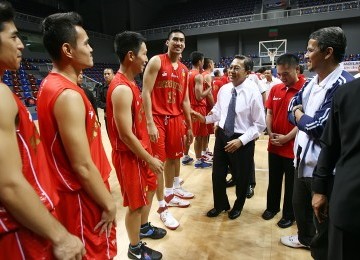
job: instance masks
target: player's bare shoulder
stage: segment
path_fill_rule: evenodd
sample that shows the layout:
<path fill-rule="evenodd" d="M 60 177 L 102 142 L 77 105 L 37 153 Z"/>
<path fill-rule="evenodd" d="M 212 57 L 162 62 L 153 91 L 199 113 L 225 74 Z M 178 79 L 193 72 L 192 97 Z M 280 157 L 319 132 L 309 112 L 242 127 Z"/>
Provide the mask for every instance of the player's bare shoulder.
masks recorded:
<path fill-rule="evenodd" d="M 156 72 L 160 70 L 161 64 L 161 60 L 159 56 L 160 55 L 156 55 L 152 57 L 149 61 L 146 67 L 145 72 L 145 73 L 150 72 Z"/>

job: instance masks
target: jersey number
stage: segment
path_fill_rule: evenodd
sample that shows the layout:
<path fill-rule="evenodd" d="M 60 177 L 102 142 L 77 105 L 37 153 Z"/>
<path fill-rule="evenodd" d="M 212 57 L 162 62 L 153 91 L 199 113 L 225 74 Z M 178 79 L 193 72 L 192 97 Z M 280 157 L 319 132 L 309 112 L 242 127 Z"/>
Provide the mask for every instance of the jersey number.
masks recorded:
<path fill-rule="evenodd" d="M 176 92 L 171 91 L 169 92 L 168 93 L 168 101 L 167 102 L 172 104 L 175 103 L 176 93 Z"/>

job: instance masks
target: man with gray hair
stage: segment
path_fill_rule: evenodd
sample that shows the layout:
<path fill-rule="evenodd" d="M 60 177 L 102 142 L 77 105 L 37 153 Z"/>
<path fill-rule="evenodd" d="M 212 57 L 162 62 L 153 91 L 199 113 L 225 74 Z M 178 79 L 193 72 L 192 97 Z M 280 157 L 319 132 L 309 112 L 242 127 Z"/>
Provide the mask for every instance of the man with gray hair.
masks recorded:
<path fill-rule="evenodd" d="M 295 248 L 309 248 L 316 233 L 316 229 L 313 220 L 311 183 L 313 179 L 313 172 L 316 166 L 318 157 L 321 149 L 319 141 L 325 127 L 330 110 L 332 99 L 335 92 L 340 85 L 353 80 L 353 76 L 341 68 L 339 64 L 342 60 L 345 53 L 346 43 L 346 38 L 344 33 L 340 27 L 328 27 L 317 30 L 310 35 L 305 56 L 306 57 L 308 70 L 317 74 L 305 83 L 303 87 L 294 97 L 290 102 L 288 109 L 288 118 L 291 123 L 299 128 L 295 139 L 294 150 L 295 159 L 294 160 L 295 172 L 293 196 L 293 205 L 298 231 L 298 235 L 287 236 L 281 237 L 281 241 L 284 245 Z"/>

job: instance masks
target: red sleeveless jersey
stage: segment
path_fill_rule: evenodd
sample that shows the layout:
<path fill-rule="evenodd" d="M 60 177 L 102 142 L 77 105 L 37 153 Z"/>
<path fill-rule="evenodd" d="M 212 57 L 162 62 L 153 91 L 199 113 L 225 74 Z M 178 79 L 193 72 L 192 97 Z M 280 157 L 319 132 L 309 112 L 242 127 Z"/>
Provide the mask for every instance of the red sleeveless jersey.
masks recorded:
<path fill-rule="evenodd" d="M 189 81 L 188 85 L 189 93 L 189 98 L 191 106 L 191 107 L 198 106 L 206 106 L 206 100 L 205 98 L 199 101 L 200 100 L 197 100 L 195 92 L 195 77 L 200 74 L 199 70 L 198 70 L 193 69 L 189 71 Z"/>
<path fill-rule="evenodd" d="M 213 88 L 212 92 L 215 104 L 217 101 L 217 96 L 220 89 L 224 84 L 221 78 L 222 77 L 214 77 L 213 82 L 212 81 Z"/>
<path fill-rule="evenodd" d="M 62 191 L 73 191 L 81 189 L 81 185 L 74 173 L 62 143 L 57 124 L 53 111 L 55 103 L 58 97 L 64 90 L 69 89 L 76 91 L 81 95 L 84 102 L 86 114 L 85 123 L 87 136 L 90 148 L 92 159 L 99 171 L 104 181 L 108 179 L 110 174 L 111 168 L 102 143 L 101 136 L 100 126 L 97 120 L 95 112 L 90 102 L 81 88 L 58 73 L 51 72 L 42 82 L 39 93 L 37 106 L 40 131 L 52 172 L 56 175 L 59 182 L 58 189 Z"/>
<path fill-rule="evenodd" d="M 138 139 L 142 145 L 146 149 L 150 149 L 150 140 L 147 131 L 146 120 L 141 94 L 139 89 L 136 85 L 134 81 L 128 80 L 121 72 L 117 72 L 110 85 L 107 94 L 107 105 L 106 109 L 107 113 L 108 127 L 109 138 L 113 149 L 120 151 L 128 151 L 130 150 L 127 145 L 123 143 L 119 136 L 114 118 L 113 104 L 112 101 L 111 96 L 115 88 L 120 85 L 125 85 L 129 87 L 133 94 L 133 98 L 131 106 L 132 116 L 132 123 L 133 121 L 132 129 L 133 133 Z"/>
<path fill-rule="evenodd" d="M 207 71 L 203 71 L 202 73 L 203 79 L 204 77 L 203 90 L 205 90 L 209 87 L 208 86 L 205 82 L 205 76 L 211 74 Z M 205 105 L 208 106 L 209 106 L 207 99 L 207 97 L 204 98 L 205 102 Z M 211 81 L 209 83 L 212 87 L 212 81 Z"/>
<path fill-rule="evenodd" d="M 182 104 L 187 90 L 188 78 L 188 70 L 186 66 L 180 62 L 177 62 L 178 66 L 176 70 L 173 67 L 171 61 L 167 54 L 160 54 L 161 66 L 157 76 L 151 96 L 152 100 L 152 108 L 153 114 L 158 115 L 168 115 L 175 116 L 179 115 L 183 113 L 182 108 Z"/>
<path fill-rule="evenodd" d="M 14 95 L 15 100 L 18 108 L 18 124 L 16 130 L 18 145 L 22 163 L 22 172 L 27 181 L 28 181 L 38 195 L 41 201 L 49 211 L 52 211 L 58 203 L 59 199 L 56 192 L 56 187 L 53 180 L 50 175 L 50 170 L 45 155 L 45 151 L 36 127 L 31 117 L 31 115 L 20 100 Z M 20 226 L 20 225 L 6 210 L 0 202 L 0 234 L 12 231 Z M 24 205 L 22 206 L 26 207 L 29 205 Z"/>

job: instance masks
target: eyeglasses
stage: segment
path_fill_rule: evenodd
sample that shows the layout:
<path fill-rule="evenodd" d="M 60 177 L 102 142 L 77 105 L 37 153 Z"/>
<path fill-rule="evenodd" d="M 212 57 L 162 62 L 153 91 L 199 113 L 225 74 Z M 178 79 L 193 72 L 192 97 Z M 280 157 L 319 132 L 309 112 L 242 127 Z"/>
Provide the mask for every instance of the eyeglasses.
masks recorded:
<path fill-rule="evenodd" d="M 238 66 L 231 66 L 227 69 L 232 70 L 234 70 L 232 71 L 238 72 L 242 70 L 245 70 L 245 68 Z"/>

